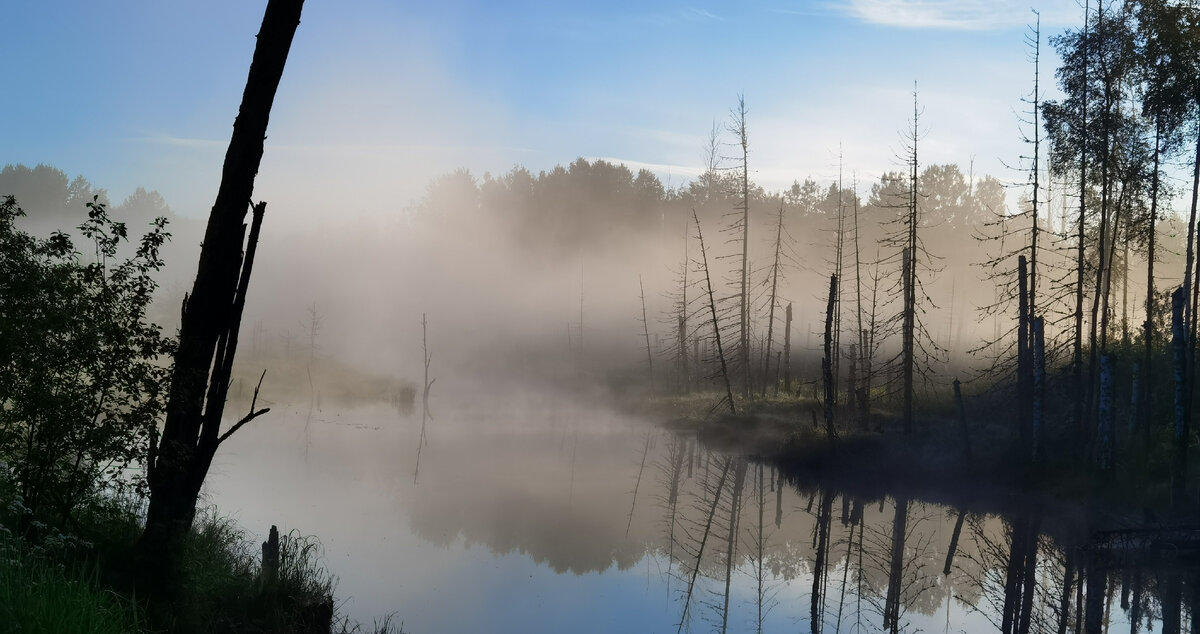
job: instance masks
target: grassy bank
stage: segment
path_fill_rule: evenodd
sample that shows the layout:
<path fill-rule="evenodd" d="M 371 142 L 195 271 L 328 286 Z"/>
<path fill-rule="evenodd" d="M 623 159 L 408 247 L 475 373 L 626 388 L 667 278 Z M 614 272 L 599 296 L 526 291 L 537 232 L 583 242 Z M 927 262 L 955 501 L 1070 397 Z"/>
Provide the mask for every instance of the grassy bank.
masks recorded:
<path fill-rule="evenodd" d="M 899 414 L 879 407 L 865 423 L 854 421 L 848 412 L 837 412 L 834 435 L 827 433 L 821 405 L 813 398 L 786 395 L 736 401 L 737 413 L 731 413 L 727 404 L 715 408 L 721 396 L 712 392 L 647 398 L 634 405 L 638 413 L 659 421 L 670 429 L 694 436 L 711 449 L 754 457 L 775 466 L 785 476 L 801 483 L 827 484 L 872 495 L 906 492 L 940 503 L 985 498 L 999 506 L 1012 502 L 1100 506 L 1114 511 L 1140 515 L 1144 508 L 1160 509 L 1159 516 L 1177 522 L 1194 520 L 1195 508 L 1172 499 L 1172 447 L 1167 427 L 1146 434 L 1118 428 L 1109 468 L 1098 467 L 1092 450 L 1068 429 L 1046 429 L 1035 461 L 1028 446 L 1021 443 L 1011 408 L 999 394 L 995 403 L 982 403 L 978 396 L 964 421 L 950 402 L 928 407 L 906 435 Z M 1187 490 L 1200 488 L 1193 468 Z"/>
<path fill-rule="evenodd" d="M 88 505 L 68 529 L 35 521 L 22 522 L 20 501 L 11 502 L 0 516 L 0 633 L 119 633 L 162 632 L 203 633 L 232 632 L 279 633 L 319 633 L 401 632 L 388 618 L 367 628 L 338 613 L 334 592 L 337 579 L 323 566 L 320 541 L 294 531 L 280 536 L 278 564 L 273 575 L 265 573 L 260 549 L 236 523 L 210 509 L 199 513 L 187 540 L 173 602 L 138 595 L 129 585 L 128 553 L 141 531 L 136 507 L 123 501 L 105 500 Z"/>

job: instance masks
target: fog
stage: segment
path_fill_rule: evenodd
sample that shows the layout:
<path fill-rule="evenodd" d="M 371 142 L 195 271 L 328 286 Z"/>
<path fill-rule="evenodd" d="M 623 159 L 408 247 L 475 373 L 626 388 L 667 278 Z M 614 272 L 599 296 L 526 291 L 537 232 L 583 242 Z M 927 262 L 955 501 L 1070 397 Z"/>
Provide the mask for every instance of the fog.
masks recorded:
<path fill-rule="evenodd" d="M 326 570 L 339 579 L 340 614 L 366 622 L 394 614 L 414 631 L 777 631 L 804 626 L 813 631 L 1099 631 L 1100 622 L 1177 631 L 1200 575 L 1194 560 L 1197 470 L 1187 468 L 1197 306 L 1189 201 L 1196 92 L 1166 90 L 1196 77 L 1194 32 L 1165 42 L 1150 19 L 1174 20 L 1169 4 L 1127 3 L 1092 31 L 1111 46 L 1073 49 L 1071 35 L 1090 18 L 1063 0 L 1034 15 L 1013 4 L 850 0 L 814 6 L 661 6 L 309 3 L 277 92 L 251 202 L 267 205 L 239 330 L 219 340 L 239 342 L 223 428 L 251 412 L 200 477 L 205 513 L 233 516 L 254 545 L 272 525 L 320 538 Z M 44 8 L 23 7 L 13 29 L 33 53 L 54 49 L 36 72 L 21 68 L 9 119 L 29 124 L 5 137 L 0 196 L 14 194 L 27 213 L 19 226 L 38 236 L 67 231 L 82 263 L 98 257 L 78 225 L 103 208 L 129 228 L 124 258 L 156 216 L 170 221 L 149 319 L 175 334 L 193 280 L 252 43 L 248 8 L 227 6 L 222 14 L 159 7 L 135 21 L 90 6 L 50 33 Z M 70 59 L 87 60 L 77 89 L 96 103 L 73 109 L 46 78 L 74 77 Z M 111 47 L 76 49 L 89 20 L 103 20 Z M 1108 75 L 1071 74 L 1090 54 Z"/>

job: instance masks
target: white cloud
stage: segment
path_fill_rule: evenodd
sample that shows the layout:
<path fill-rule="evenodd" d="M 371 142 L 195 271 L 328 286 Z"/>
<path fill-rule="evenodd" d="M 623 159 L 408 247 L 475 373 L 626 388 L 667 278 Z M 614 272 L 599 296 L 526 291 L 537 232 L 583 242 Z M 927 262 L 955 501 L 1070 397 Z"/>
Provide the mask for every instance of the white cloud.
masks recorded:
<path fill-rule="evenodd" d="M 1030 24 L 1034 19 L 1028 3 L 1012 0 L 846 0 L 836 7 L 853 17 L 869 23 L 900 28 L 958 30 L 985 30 L 1015 28 Z M 1043 27 L 1074 24 L 1081 19 L 1079 8 L 1071 0 L 1053 0 L 1048 7 L 1040 9 Z"/>

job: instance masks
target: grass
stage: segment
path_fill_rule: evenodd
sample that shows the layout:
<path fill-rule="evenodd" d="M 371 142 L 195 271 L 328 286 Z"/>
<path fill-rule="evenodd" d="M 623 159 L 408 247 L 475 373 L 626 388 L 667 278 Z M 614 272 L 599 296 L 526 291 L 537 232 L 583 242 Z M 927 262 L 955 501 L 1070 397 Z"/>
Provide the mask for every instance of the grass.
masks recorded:
<path fill-rule="evenodd" d="M 210 508 L 199 511 L 184 547 L 177 600 L 170 604 L 146 602 L 127 590 L 121 571 L 131 547 L 140 531 L 138 505 L 127 501 L 99 500 L 84 509 L 70 533 L 36 521 L 30 542 L 15 535 L 6 525 L 16 525 L 13 513 L 0 512 L 0 634 L 180 632 L 190 634 L 226 632 L 353 634 L 402 632 L 390 616 L 367 627 L 337 614 L 334 596 L 336 578 L 325 568 L 320 540 L 294 531 L 281 536 L 278 576 L 274 583 L 264 583 L 258 549 L 239 524 Z"/>
<path fill-rule="evenodd" d="M 0 527 L 0 633 L 19 632 L 24 634 L 89 632 L 97 634 L 139 632 L 143 629 L 135 601 L 103 587 L 99 580 L 98 568 L 92 563 L 64 561 L 63 555 L 43 548 L 27 548 L 23 542 Z"/>

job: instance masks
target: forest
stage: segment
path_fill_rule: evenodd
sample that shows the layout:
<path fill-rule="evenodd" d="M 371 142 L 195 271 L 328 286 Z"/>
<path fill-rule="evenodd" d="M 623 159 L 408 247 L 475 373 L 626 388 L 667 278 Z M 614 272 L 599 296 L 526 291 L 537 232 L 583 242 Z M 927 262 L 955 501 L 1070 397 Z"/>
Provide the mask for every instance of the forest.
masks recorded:
<path fill-rule="evenodd" d="M 205 505 L 272 482 L 269 470 L 230 486 L 225 473 L 269 465 L 309 486 L 330 507 L 383 488 L 378 508 L 409 505 L 404 536 L 500 561 L 516 552 L 555 574 L 620 574 L 657 564 L 670 608 L 670 630 L 765 631 L 772 617 L 803 603 L 811 632 L 858 630 L 908 631 L 939 610 L 965 606 L 964 632 L 983 622 L 1003 632 L 1107 632 L 1117 590 L 1130 628 L 1195 629 L 1200 598 L 1200 474 L 1194 458 L 1200 261 L 1200 9 L 1191 1 L 1087 2 L 1079 25 L 1045 38 L 1035 10 L 1027 33 L 1029 92 L 1013 99 L 1024 151 L 1007 175 L 976 174 L 974 158 L 926 164 L 932 132 L 919 81 L 913 83 L 895 169 L 866 175 L 838 150 L 835 181 L 798 176 L 780 191 L 757 184 L 754 102 L 739 93 L 697 145 L 705 160 L 691 180 L 590 156 L 535 172 L 518 164 L 502 174 L 458 169 L 431 180 L 422 195 L 371 221 L 345 222 L 336 209 L 316 221 L 275 220 L 254 192 L 269 118 L 303 2 L 270 0 L 207 223 L 174 212 L 162 194 L 142 186 L 116 204 L 103 187 L 48 164 L 0 168 L 0 620 L 20 631 L 403 631 L 389 611 L 363 626 L 338 606 L 317 538 L 272 527 L 264 543 Z M 251 509 L 293 520 L 290 507 L 269 502 Z M 395 472 L 363 474 L 353 468 L 378 461 Z M 1063 64 L 1043 67 L 1044 41 Z"/>

